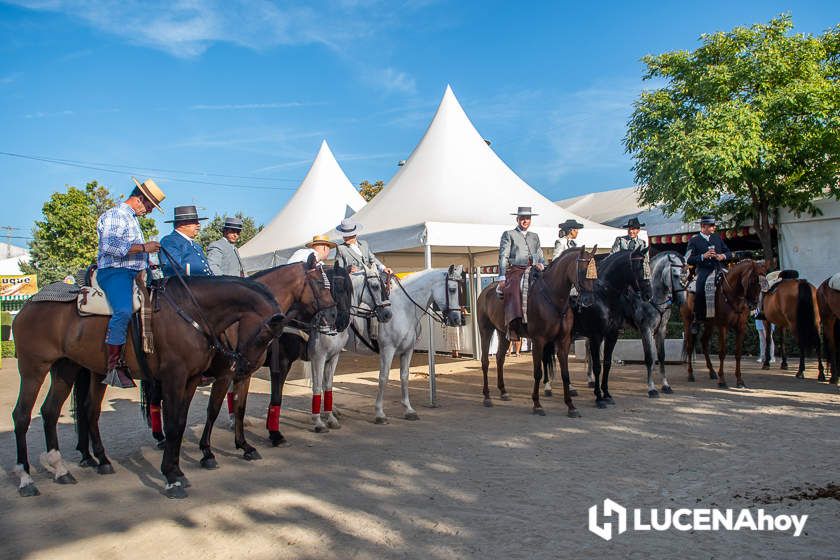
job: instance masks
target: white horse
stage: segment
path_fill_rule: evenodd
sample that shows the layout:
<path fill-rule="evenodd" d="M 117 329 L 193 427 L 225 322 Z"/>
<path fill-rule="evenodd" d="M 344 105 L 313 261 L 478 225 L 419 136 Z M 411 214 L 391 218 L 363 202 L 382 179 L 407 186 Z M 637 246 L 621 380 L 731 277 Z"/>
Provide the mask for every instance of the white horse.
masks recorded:
<path fill-rule="evenodd" d="M 421 331 L 420 324 L 430 305 L 434 304 L 440 312 L 432 312 L 440 321 L 449 326 L 460 326 L 464 323 L 461 308 L 463 301 L 463 266 L 452 266 L 447 269 L 431 269 L 418 272 L 392 286 L 390 297 L 391 319 L 387 322 L 379 322 L 376 340 L 372 339 L 366 318 L 354 313 L 351 319 L 351 327 L 335 336 L 317 336 L 310 339 L 308 351 L 311 363 L 313 400 L 322 390 L 331 397 L 333 377 L 342 348 L 358 354 L 370 355 L 378 352 L 380 359 L 379 387 L 375 405 L 374 423 L 384 424 L 388 422 L 383 405 L 385 388 L 393 359 L 399 356 L 402 397 L 401 401 L 405 409 L 404 418 L 410 420 L 420 419 L 410 402 L 408 389 L 409 367 L 414 348 Z M 364 290 L 365 278 L 363 274 L 352 274 L 354 298 L 354 307 L 372 308 L 373 301 Z M 341 426 L 331 409 L 322 415 L 313 407 L 312 418 L 316 433 Z"/>

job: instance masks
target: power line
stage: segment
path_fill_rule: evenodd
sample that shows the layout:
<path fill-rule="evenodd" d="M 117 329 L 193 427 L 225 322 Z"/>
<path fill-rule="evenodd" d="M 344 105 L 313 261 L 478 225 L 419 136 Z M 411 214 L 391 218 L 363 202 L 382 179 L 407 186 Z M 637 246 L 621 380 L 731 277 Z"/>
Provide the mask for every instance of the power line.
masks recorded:
<path fill-rule="evenodd" d="M 82 162 L 42 156 L 13 153 L 0 151 L 0 155 L 73 167 L 123 175 L 130 174 L 139 175 L 138 170 L 129 168 L 118 164 L 102 164 Z M 159 179 L 174 182 L 182 182 L 222 187 L 267 190 L 295 190 L 297 187 L 250 185 L 234 184 L 176 177 L 159 177 Z M 295 179 L 281 178 L 263 178 L 227 175 L 198 172 L 179 171 L 183 173 L 211 176 L 279 181 L 299 182 Z M 108 165 L 112 167 L 126 167 L 126 169 L 121 170 L 104 167 L 102 165 Z M 153 170 L 153 168 L 140 168 L 144 170 Z M 180 172 L 171 170 L 168 172 Z"/>

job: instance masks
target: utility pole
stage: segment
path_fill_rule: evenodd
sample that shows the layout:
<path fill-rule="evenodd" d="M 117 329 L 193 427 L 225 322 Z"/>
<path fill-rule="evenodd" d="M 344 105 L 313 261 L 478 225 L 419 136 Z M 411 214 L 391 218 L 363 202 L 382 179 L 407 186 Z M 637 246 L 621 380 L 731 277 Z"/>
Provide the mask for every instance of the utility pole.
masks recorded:
<path fill-rule="evenodd" d="M 5 230 L 6 246 L 6 254 L 4 258 L 11 258 L 11 238 L 22 238 L 19 236 L 13 236 L 12 233 L 15 231 L 22 230 L 23 228 L 14 227 L 10 226 L 0 226 L 0 230 Z"/>

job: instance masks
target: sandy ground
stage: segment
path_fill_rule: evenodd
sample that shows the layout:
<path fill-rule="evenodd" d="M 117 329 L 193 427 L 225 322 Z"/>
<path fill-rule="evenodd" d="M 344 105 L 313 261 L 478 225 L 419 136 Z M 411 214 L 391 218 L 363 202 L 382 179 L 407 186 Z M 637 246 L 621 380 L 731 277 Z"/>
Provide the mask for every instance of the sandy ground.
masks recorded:
<path fill-rule="evenodd" d="M 188 500 L 168 500 L 161 495 L 160 454 L 138 416 L 137 390 L 109 390 L 101 423 L 107 450 L 118 472 L 106 477 L 76 466 L 75 435 L 69 418 L 61 417 L 61 443 L 78 485 L 59 486 L 42 469 L 32 474 L 43 495 L 24 499 L 17 495 L 17 479 L 9 474 L 0 491 L 0 555 L 4 558 L 338 558 L 594 558 L 608 553 L 615 558 L 837 558 L 840 500 L 784 500 L 758 505 L 755 498 L 785 496 L 840 480 L 840 396 L 836 387 L 817 382 L 813 365 L 802 382 L 786 371 L 762 372 L 749 361 L 746 390 L 720 390 L 703 375 L 697 383 L 687 384 L 683 366 L 668 367 L 675 394 L 648 400 L 638 364 L 613 369 L 614 407 L 598 411 L 585 384 L 581 364 L 572 364 L 582 418 L 567 419 L 561 398 L 544 399 L 548 416 L 533 416 L 529 408 L 530 358 L 513 359 L 506 379 L 514 400 L 502 403 L 494 389 L 494 408 L 482 407 L 480 365 L 471 359 L 438 365 L 439 408 L 426 408 L 427 377 L 412 374 L 410 395 L 422 419 L 412 422 L 401 419 L 398 376 L 393 370 L 386 401 L 390 425 L 372 424 L 376 374 L 371 361 L 345 356 L 336 383 L 336 401 L 343 414 L 342 429 L 319 435 L 310 430 L 308 388 L 303 380 L 291 381 L 281 426 L 292 445 L 282 449 L 268 446 L 261 420 L 248 430 L 249 441 L 260 449 L 263 460 L 249 463 L 240 458 L 229 431 L 217 427 L 214 440 L 220 469 L 206 472 L 199 467 L 198 439 L 208 392 L 202 389 L 193 404 L 181 465 L 192 483 Z M 769 532 L 628 532 L 607 543 L 587 530 L 588 508 L 608 497 L 628 507 L 762 507 L 769 512 L 810 515 L 803 536 Z M 14 360 L 4 360 L 0 380 L 0 409 L 11 411 L 17 396 L 18 377 Z M 270 390 L 263 374 L 252 383 L 248 415 L 263 420 Z M 0 416 L 0 460 L 9 471 L 16 460 L 9 413 Z M 35 466 L 44 446 L 40 417 L 35 418 L 29 432 L 30 458 Z M 416 356 L 414 370 L 421 373 L 424 356 Z"/>

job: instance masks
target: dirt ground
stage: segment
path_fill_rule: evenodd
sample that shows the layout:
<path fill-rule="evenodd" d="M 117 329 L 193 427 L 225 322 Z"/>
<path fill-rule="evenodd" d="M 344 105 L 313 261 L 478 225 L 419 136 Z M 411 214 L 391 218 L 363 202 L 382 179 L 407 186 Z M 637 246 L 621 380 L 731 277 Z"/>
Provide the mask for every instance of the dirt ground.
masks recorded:
<path fill-rule="evenodd" d="M 55 485 L 46 471 L 32 472 L 42 496 L 21 499 L 17 492 L 17 478 L 9 474 L 0 491 L 0 555 L 4 558 L 304 558 L 594 558 L 607 554 L 614 558 L 837 558 L 840 502 L 827 490 L 824 498 L 811 500 L 784 497 L 839 482 L 840 400 L 837 387 L 817 382 L 815 367 L 809 363 L 806 381 L 795 380 L 792 372 L 762 372 L 751 359 L 746 365 L 747 390 L 721 390 L 703 374 L 696 383 L 686 383 L 684 366 L 668 366 L 675 393 L 650 400 L 642 383 L 642 365 L 614 367 L 611 390 L 618 404 L 605 410 L 596 409 L 579 363 L 571 364 L 582 419 L 567 419 L 561 397 L 543 399 L 547 417 L 530 413 L 530 358 L 512 358 L 506 381 L 514 400 L 502 403 L 494 389 L 494 408 L 482 407 L 480 364 L 468 359 L 438 365 L 438 408 L 425 408 L 429 387 L 421 356 L 416 356 L 410 394 L 421 420 L 403 421 L 397 372 L 392 370 L 386 401 L 389 425 L 372 424 L 376 376 L 372 361 L 344 355 L 336 383 L 336 402 L 342 413 L 342 429 L 316 435 L 310 428 L 308 388 L 303 380 L 290 381 L 281 425 L 291 447 L 270 448 L 263 427 L 270 389 L 263 372 L 252 383 L 247 412 L 255 423 L 246 433 L 264 459 L 247 463 L 234 447 L 232 433 L 217 425 L 214 442 L 220 469 L 206 472 L 200 468 L 198 442 L 208 391 L 201 388 L 193 404 L 181 465 L 192 483 L 188 500 L 169 500 L 161 495 L 160 455 L 139 415 L 137 390 L 109 390 L 101 422 L 106 446 L 117 473 L 106 477 L 78 467 L 73 426 L 65 411 L 60 427 L 61 446 L 78 485 Z M 627 532 L 608 542 L 587 531 L 589 507 L 608 497 L 627 507 L 679 507 L 762 508 L 771 513 L 808 514 L 805 533 L 796 539 L 788 532 Z M 17 397 L 18 377 L 14 360 L 3 360 L 0 383 L 0 461 L 9 472 L 16 461 L 10 413 Z M 29 432 L 30 459 L 35 466 L 44 447 L 41 419 L 35 416 Z"/>

